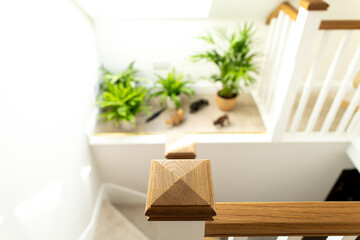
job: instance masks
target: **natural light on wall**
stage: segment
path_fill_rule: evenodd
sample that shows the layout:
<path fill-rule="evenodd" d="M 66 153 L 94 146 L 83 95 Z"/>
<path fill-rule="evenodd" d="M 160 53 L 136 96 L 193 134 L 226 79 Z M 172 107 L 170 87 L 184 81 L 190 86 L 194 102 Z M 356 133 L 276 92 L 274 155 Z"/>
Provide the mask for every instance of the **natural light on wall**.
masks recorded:
<path fill-rule="evenodd" d="M 212 4 L 212 0 L 74 0 L 93 18 L 110 18 L 133 19 L 148 19 L 171 18 L 208 18 Z"/>
<path fill-rule="evenodd" d="M 40 211 L 46 211 L 47 208 L 56 204 L 57 200 L 58 200 L 58 196 L 62 187 L 62 183 L 60 182 L 59 182 L 39 193 L 34 196 L 16 207 L 15 211 L 15 215 L 17 216 L 19 220 L 22 220 L 31 214 L 35 214 Z"/>

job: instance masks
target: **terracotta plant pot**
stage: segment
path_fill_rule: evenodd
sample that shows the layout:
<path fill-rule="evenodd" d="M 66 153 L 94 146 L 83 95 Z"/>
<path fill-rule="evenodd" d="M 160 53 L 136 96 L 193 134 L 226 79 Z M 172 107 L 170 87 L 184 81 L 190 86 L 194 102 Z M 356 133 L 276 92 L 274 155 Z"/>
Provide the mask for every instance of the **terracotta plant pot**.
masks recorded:
<path fill-rule="evenodd" d="M 219 95 L 219 91 L 216 96 L 216 102 L 219 108 L 224 111 L 229 111 L 233 109 L 236 105 L 237 101 L 237 95 L 231 98 L 224 98 Z"/>

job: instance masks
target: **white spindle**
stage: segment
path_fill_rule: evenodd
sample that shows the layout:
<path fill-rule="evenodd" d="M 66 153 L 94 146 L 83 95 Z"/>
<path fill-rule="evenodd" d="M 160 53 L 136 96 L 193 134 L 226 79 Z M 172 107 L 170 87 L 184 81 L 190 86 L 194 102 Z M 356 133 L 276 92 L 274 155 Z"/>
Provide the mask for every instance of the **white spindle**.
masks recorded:
<path fill-rule="evenodd" d="M 303 76 L 305 64 L 310 54 L 309 48 L 311 49 L 316 34 L 320 25 L 324 11 L 308 11 L 300 6 L 295 26 L 291 28 L 289 39 L 286 45 L 284 59 L 281 66 L 282 71 L 280 72 L 279 79 L 279 83 L 274 99 L 274 109 L 271 123 L 274 127 L 269 130 L 272 132 L 272 140 L 277 141 L 281 140 L 285 131 L 293 105 L 298 87 L 298 84 Z"/>
<path fill-rule="evenodd" d="M 354 240 L 358 237 L 356 236 L 329 236 L 328 235 L 327 240 Z"/>
<path fill-rule="evenodd" d="M 306 133 L 310 133 L 313 130 L 316 123 L 320 114 L 321 110 L 328 95 L 331 86 L 331 82 L 333 78 L 337 68 L 339 64 L 339 62 L 344 52 L 345 47 L 346 47 L 349 40 L 350 39 L 351 31 L 346 31 L 340 43 L 333 60 L 331 64 L 325 79 L 323 83 L 322 82 L 322 87 L 319 95 L 311 115 L 305 131 Z"/>
<path fill-rule="evenodd" d="M 353 240 L 357 239 L 358 236 L 345 236 L 341 239 L 344 240 Z"/>
<path fill-rule="evenodd" d="M 358 110 L 355 114 L 347 130 L 347 134 L 350 136 L 355 137 L 360 137 L 360 110 Z"/>
<path fill-rule="evenodd" d="M 228 240 L 246 240 L 249 238 L 247 237 L 229 237 Z"/>
<path fill-rule="evenodd" d="M 265 49 L 263 62 L 262 66 L 263 68 L 260 81 L 259 82 L 258 90 L 257 94 L 259 97 L 260 100 L 267 88 L 267 79 L 265 75 L 264 75 L 266 67 L 272 59 L 268 59 L 270 54 L 272 41 L 274 37 L 274 33 L 276 24 L 276 18 L 273 18 L 270 23 L 270 27 L 269 32 L 267 36 L 266 46 Z"/>
<path fill-rule="evenodd" d="M 290 236 L 289 235 L 288 240 L 300 240 L 304 237 L 300 236 Z"/>
<path fill-rule="evenodd" d="M 297 131 L 310 95 L 312 90 L 312 84 L 315 76 L 317 75 L 321 61 L 324 55 L 331 35 L 331 31 L 324 31 L 324 34 L 322 39 L 321 42 L 320 48 L 314 63 L 311 68 L 306 80 L 298 106 L 292 122 L 291 124 L 290 133 L 293 133 Z"/>
<path fill-rule="evenodd" d="M 329 236 L 328 235 L 327 240 L 343 240 L 344 236 Z"/>
<path fill-rule="evenodd" d="M 263 103 L 266 104 L 266 99 L 267 99 L 269 94 L 270 94 L 269 90 L 269 86 L 271 86 L 272 82 L 271 75 L 272 77 L 273 65 L 273 61 L 276 55 L 276 50 L 279 46 L 278 45 L 278 40 L 280 35 L 282 23 L 283 22 L 284 14 L 281 10 L 278 16 L 274 33 L 274 37 L 271 48 L 270 56 L 267 66 L 265 74 L 265 76 L 267 80 L 267 90 L 266 88 L 264 94 L 263 99 Z"/>
<path fill-rule="evenodd" d="M 282 61 L 285 48 L 285 45 L 289 35 L 289 31 L 292 23 L 293 22 L 291 18 L 287 15 L 285 15 L 283 19 L 283 25 L 281 29 L 281 34 L 279 40 L 279 42 L 274 61 L 273 70 L 271 77 L 272 82 L 271 83 L 269 87 L 269 94 L 266 102 L 267 106 L 267 110 L 268 108 L 270 113 L 271 111 L 271 105 L 275 87 L 276 87 L 277 83 L 277 79 L 280 71 L 281 61 Z"/>
<path fill-rule="evenodd" d="M 350 103 L 345 112 L 336 130 L 336 133 L 340 134 L 343 133 L 351 118 L 354 113 L 355 110 L 359 103 L 360 99 L 360 87 L 358 87 L 355 92 L 354 95 L 351 100 Z"/>
<path fill-rule="evenodd" d="M 352 82 L 355 77 L 360 66 L 360 47 L 359 47 L 356 52 L 349 66 L 341 85 L 329 111 L 321 130 L 322 133 L 329 131 L 331 124 L 333 121 L 335 117 L 339 107 L 344 98 L 345 95 L 348 89 L 348 87 Z"/>

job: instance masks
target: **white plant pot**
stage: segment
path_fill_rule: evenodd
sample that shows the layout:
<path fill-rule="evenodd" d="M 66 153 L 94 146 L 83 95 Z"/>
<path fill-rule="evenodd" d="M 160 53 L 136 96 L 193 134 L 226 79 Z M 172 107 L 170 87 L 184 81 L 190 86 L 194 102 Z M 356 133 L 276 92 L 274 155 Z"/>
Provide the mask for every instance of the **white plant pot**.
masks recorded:
<path fill-rule="evenodd" d="M 166 100 L 166 104 L 168 109 L 171 110 L 176 110 L 176 105 L 174 101 L 171 101 L 173 100 L 169 97 L 167 97 Z"/>
<path fill-rule="evenodd" d="M 133 131 L 135 129 L 131 123 L 129 122 L 120 121 L 120 124 L 122 128 L 125 132 Z"/>

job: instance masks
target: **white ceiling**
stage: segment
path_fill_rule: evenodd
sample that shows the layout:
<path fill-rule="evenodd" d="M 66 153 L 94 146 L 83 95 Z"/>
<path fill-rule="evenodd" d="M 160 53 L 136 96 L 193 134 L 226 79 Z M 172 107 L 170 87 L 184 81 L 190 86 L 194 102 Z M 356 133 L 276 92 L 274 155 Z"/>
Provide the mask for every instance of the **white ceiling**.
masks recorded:
<path fill-rule="evenodd" d="M 202 12 L 207 12 L 212 1 L 204 0 L 175 0 L 137 0 L 138 3 L 142 2 L 147 4 L 135 4 L 134 0 L 134 7 L 133 11 L 137 14 L 134 18 L 189 18 L 205 16 Z M 254 20 L 265 20 L 270 13 L 280 4 L 285 0 L 213 0 L 210 12 L 209 18 L 214 19 L 231 19 Z M 128 18 L 129 13 L 125 10 L 131 2 L 127 2 L 127 0 L 75 0 L 92 18 Z M 325 15 L 324 19 L 360 19 L 360 0 L 324 0 L 330 4 L 330 7 Z M 178 15 L 172 14 L 169 7 L 173 7 L 177 11 L 183 8 L 183 14 Z M 298 9 L 298 0 L 287 0 Z"/>
<path fill-rule="evenodd" d="M 251 19 L 264 19 L 281 3 L 285 0 L 213 0 L 213 4 L 210 13 L 210 18 L 228 18 Z M 324 0 L 331 5 L 330 6 L 324 18 L 327 19 L 360 19 L 360 0 Z M 288 0 L 292 5 L 298 8 L 299 4 L 299 0 Z"/>

